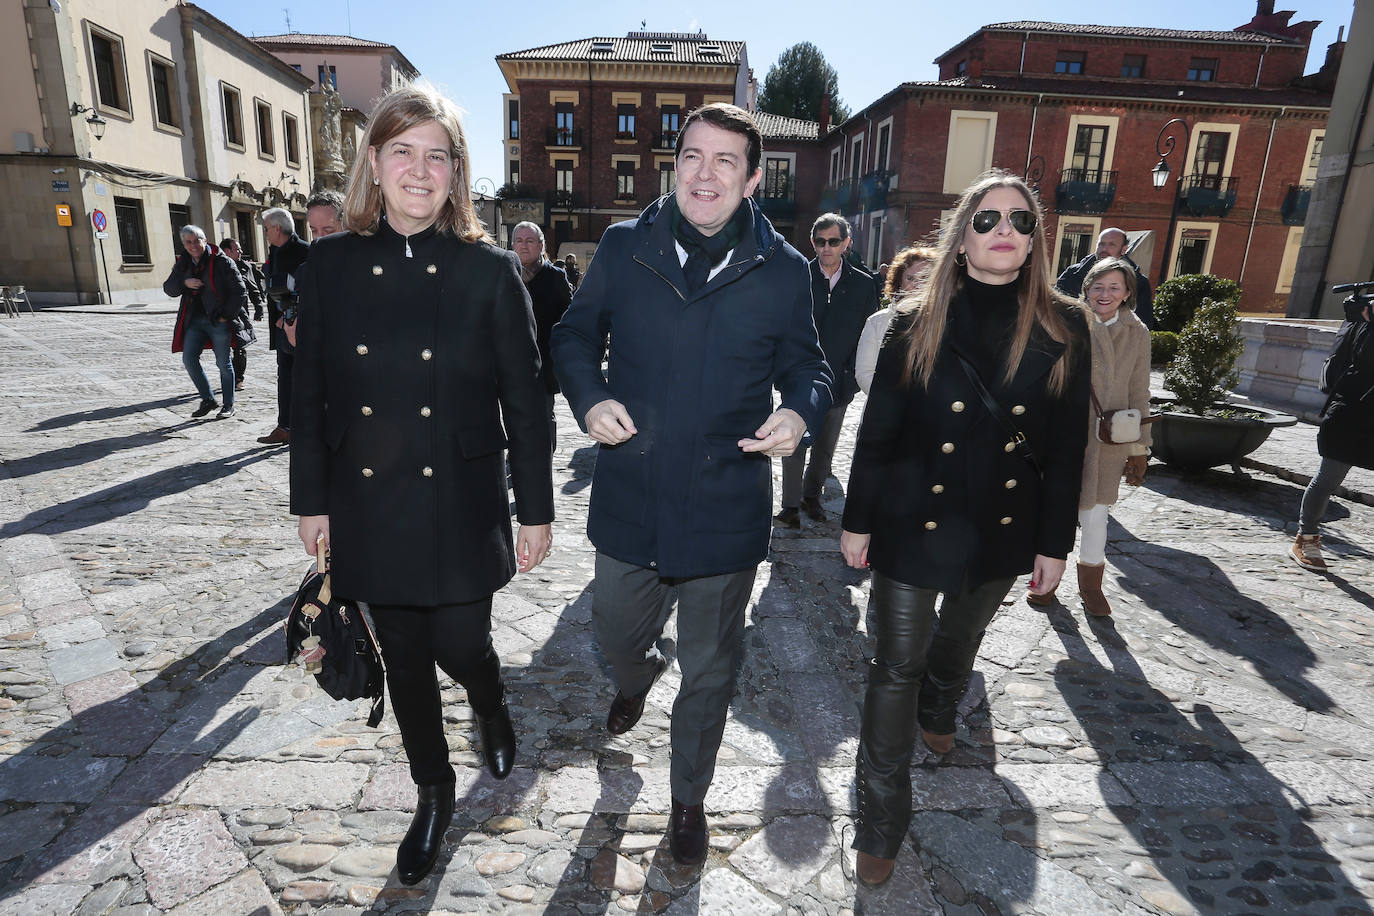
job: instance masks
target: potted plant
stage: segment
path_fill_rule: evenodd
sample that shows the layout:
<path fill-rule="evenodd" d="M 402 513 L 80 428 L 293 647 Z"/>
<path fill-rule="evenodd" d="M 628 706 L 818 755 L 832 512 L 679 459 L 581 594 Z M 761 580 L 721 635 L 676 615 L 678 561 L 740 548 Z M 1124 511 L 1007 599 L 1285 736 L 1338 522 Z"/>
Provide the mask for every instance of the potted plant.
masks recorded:
<path fill-rule="evenodd" d="M 1161 415 L 1152 432 L 1152 454 L 1166 463 L 1193 471 L 1229 463 L 1238 474 L 1237 462 L 1263 444 L 1275 427 L 1294 425 L 1297 418 L 1264 409 L 1228 403 L 1227 396 L 1240 380 L 1235 366 L 1244 348 L 1244 339 L 1237 329 L 1238 319 L 1234 302 L 1205 298 L 1178 335 L 1176 355 L 1163 376 L 1165 385 L 1175 396 L 1172 400 L 1155 400 L 1156 412 Z"/>

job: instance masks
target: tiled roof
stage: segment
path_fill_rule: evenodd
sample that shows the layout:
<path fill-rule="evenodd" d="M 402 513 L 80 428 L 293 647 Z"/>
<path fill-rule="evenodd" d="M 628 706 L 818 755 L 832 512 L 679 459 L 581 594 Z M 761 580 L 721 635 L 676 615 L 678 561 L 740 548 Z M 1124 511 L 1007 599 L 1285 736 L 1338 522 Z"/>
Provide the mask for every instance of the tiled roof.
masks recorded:
<path fill-rule="evenodd" d="M 1027 92 L 1071 96 L 1099 96 L 1167 100 L 1182 104 L 1193 102 L 1245 105 L 1278 105 L 1316 107 L 1330 107 L 1331 93 L 1297 88 L 1264 89 L 1230 86 L 1217 86 L 1205 83 L 1189 83 L 1185 86 L 1134 81 L 1085 80 L 1081 78 L 1067 78 L 1000 76 L 985 76 L 977 79 L 965 77 L 943 81 L 919 82 L 905 82 L 898 88 L 911 90 L 934 89 L 956 89 Z"/>
<path fill-rule="evenodd" d="M 781 140 L 813 140 L 818 139 L 818 122 L 787 117 L 763 111 L 752 111 L 751 114 L 759 128 L 761 134 L 764 139 Z"/>
<path fill-rule="evenodd" d="M 588 38 L 497 55 L 497 60 L 539 60 L 584 61 L 588 59 L 619 62 L 692 64 L 699 65 L 739 65 L 745 45 L 744 41 L 725 41 L 710 39 L 704 36 L 690 38 L 674 37 L 650 38 L 646 37 Z"/>
<path fill-rule="evenodd" d="M 313 46 L 320 45 L 329 46 L 385 49 L 395 47 L 387 43 L 372 41 L 350 36 L 291 32 L 285 34 L 253 36 L 255 42 L 266 44 L 305 45 Z"/>
<path fill-rule="evenodd" d="M 1296 43 L 1291 40 L 1259 32 L 1230 30 L 1218 31 L 1184 30 L 1143 27 L 1061 23 L 1038 21 L 1017 21 L 984 25 L 982 31 L 1010 31 L 1021 32 L 1030 31 L 1120 37 L 1193 41 L 1231 41 L 1270 44 Z"/>

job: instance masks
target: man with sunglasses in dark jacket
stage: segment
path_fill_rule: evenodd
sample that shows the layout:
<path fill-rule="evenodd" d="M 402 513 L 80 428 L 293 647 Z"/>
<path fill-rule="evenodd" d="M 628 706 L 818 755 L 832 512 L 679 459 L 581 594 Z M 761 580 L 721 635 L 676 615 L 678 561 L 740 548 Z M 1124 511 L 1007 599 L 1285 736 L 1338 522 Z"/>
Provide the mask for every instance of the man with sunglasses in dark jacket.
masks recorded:
<path fill-rule="evenodd" d="M 800 448 L 782 460 L 782 510 L 773 518 L 777 527 L 800 528 L 800 509 L 816 523 L 827 519 L 820 497 L 832 470 L 833 458 L 848 405 L 859 389 L 855 374 L 855 359 L 859 340 L 868 317 L 879 308 L 878 282 L 872 275 L 854 266 L 846 256 L 852 242 L 849 222 L 837 213 L 824 213 L 814 222 L 811 235 L 817 257 L 809 263 L 814 321 L 824 355 L 834 374 L 834 403 L 825 416 L 821 429 L 812 436 L 809 467 L 807 461 L 808 449 Z"/>

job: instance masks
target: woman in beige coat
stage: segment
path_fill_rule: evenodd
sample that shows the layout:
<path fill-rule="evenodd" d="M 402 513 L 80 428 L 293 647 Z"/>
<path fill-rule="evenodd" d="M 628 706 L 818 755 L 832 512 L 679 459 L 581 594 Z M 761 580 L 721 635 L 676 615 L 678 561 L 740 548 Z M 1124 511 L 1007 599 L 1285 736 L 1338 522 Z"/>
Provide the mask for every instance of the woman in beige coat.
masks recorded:
<path fill-rule="evenodd" d="M 1098 260 L 1084 278 L 1082 298 L 1094 320 L 1089 321 L 1092 350 L 1092 390 L 1098 404 L 1090 407 L 1088 419 L 1089 429 L 1079 501 L 1079 523 L 1081 530 L 1077 570 L 1080 595 L 1089 616 L 1108 617 L 1112 609 L 1102 589 L 1109 508 L 1117 501 L 1121 477 L 1134 487 L 1144 481 L 1150 437 L 1149 425 L 1142 425 L 1139 441 L 1114 444 L 1100 441 L 1096 433 L 1100 412 L 1135 407 L 1143 419 L 1149 415 L 1150 332 L 1134 313 L 1135 277 L 1130 264 L 1114 257 Z M 1027 601 L 1034 605 L 1049 605 L 1054 599 L 1054 591 L 1041 595 L 1028 593 Z"/>

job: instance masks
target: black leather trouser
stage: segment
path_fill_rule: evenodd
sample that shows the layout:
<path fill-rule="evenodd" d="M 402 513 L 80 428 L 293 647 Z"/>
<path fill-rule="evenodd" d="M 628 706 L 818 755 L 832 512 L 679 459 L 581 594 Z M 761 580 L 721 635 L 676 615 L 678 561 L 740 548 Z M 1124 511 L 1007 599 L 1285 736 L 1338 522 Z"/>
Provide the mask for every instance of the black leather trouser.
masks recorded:
<path fill-rule="evenodd" d="M 871 595 L 876 631 L 876 653 L 870 665 L 857 762 L 858 823 L 853 848 L 883 858 L 895 858 L 911 818 L 910 763 L 914 746 L 916 725 L 939 735 L 955 731 L 955 715 L 987 626 L 1015 581 L 1014 577 L 972 585 L 958 593 L 946 594 L 937 620 L 935 609 L 938 590 L 916 588 L 874 572 Z"/>

